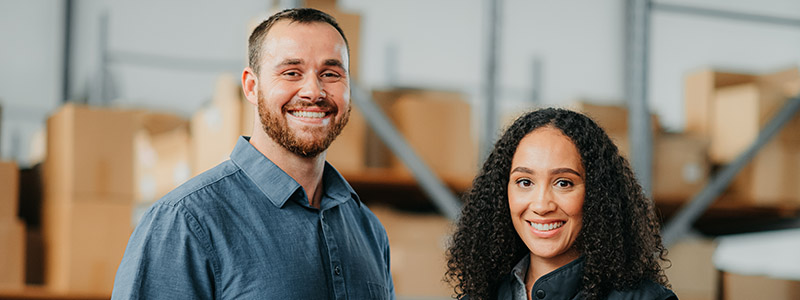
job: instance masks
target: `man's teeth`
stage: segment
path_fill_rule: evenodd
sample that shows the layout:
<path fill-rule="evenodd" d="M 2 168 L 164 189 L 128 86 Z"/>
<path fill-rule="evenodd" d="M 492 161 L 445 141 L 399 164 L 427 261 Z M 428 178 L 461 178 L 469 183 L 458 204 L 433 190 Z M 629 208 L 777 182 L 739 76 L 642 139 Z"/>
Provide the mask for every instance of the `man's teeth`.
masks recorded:
<path fill-rule="evenodd" d="M 294 116 L 306 118 L 321 118 L 325 117 L 325 113 L 323 112 L 300 111 L 299 111 L 294 111 L 290 113 Z"/>
<path fill-rule="evenodd" d="M 549 231 L 560 227 L 564 225 L 566 223 L 564 222 L 557 222 L 545 224 L 536 223 L 530 222 L 531 226 L 535 229 L 539 231 Z"/>

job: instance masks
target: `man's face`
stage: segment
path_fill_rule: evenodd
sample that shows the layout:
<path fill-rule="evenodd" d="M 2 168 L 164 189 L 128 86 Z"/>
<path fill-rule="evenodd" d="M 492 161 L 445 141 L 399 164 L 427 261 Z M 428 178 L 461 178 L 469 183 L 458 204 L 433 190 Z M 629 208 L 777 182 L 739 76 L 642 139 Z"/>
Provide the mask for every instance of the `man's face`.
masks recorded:
<path fill-rule="evenodd" d="M 326 150 L 348 121 L 350 109 L 349 73 L 347 69 L 349 61 L 345 42 L 338 32 L 329 24 L 320 22 L 304 23 L 294 23 L 284 20 L 274 24 L 265 39 L 259 77 L 258 110 L 264 131 L 276 142 L 288 150 L 302 157 L 314 157 Z"/>

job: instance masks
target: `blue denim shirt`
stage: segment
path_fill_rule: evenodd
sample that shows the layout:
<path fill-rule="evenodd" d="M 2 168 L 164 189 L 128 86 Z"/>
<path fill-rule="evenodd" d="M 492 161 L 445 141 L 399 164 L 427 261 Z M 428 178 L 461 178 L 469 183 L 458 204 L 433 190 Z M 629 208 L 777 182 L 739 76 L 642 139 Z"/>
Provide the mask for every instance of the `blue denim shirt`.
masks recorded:
<path fill-rule="evenodd" d="M 246 137 L 241 137 L 228 160 L 182 185 L 155 203 L 145 214 L 131 236 L 115 279 L 112 299 L 394 299 L 394 289 L 389 267 L 389 246 L 385 230 L 371 211 L 362 204 L 354 191 L 335 169 L 326 163 L 323 174 L 323 194 L 320 209 L 309 206 L 305 191 L 299 184 L 251 145 Z"/>

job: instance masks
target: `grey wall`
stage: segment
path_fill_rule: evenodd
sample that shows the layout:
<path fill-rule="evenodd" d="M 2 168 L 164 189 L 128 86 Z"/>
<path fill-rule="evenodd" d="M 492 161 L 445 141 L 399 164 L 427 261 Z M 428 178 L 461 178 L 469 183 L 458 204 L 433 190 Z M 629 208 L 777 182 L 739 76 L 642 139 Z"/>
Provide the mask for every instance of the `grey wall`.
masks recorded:
<path fill-rule="evenodd" d="M 273 1 L 258 0 L 214 1 L 130 1 L 74 0 L 70 98 L 81 100 L 88 98 L 99 81 L 99 21 L 102 15 L 108 15 L 108 53 L 112 54 L 105 82 L 110 83 L 112 97 L 100 101 L 113 105 L 145 107 L 166 110 L 188 116 L 210 97 L 217 74 L 227 71 L 238 74 L 245 63 L 245 46 L 248 23 L 269 13 Z M 501 28 L 498 100 L 505 114 L 530 105 L 533 99 L 545 105 L 562 105 L 579 98 L 602 103 L 624 104 L 624 0 L 586 1 L 504 0 Z M 339 0 L 340 7 L 362 14 L 360 73 L 362 84 L 369 88 L 397 85 L 460 90 L 468 94 L 470 101 L 482 104 L 485 66 L 488 0 Z M 683 77 L 688 72 L 708 65 L 757 72 L 771 71 L 800 62 L 800 29 L 661 12 L 655 11 L 652 17 L 649 90 L 651 109 L 661 115 L 662 124 L 669 130 L 681 130 L 684 118 L 682 95 Z M 32 133 L 43 127 L 43 119 L 61 104 L 63 1 L 0 0 L 0 103 L 4 108 L 0 148 L 0 157 L 17 159 L 25 165 Z M 686 4 L 800 19 L 800 2 L 791 0 L 737 1 L 709 0 L 670 0 L 657 2 Z M 534 64 L 538 60 L 540 75 L 535 77 Z M 534 91 L 533 83 L 541 87 Z"/>

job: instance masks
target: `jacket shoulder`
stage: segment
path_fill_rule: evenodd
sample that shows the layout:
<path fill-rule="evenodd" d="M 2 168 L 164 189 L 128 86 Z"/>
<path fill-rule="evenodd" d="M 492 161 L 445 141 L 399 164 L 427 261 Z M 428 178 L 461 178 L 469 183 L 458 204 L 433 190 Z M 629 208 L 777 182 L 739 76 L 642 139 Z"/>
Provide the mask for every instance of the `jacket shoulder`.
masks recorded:
<path fill-rule="evenodd" d="M 615 290 L 610 293 L 607 299 L 612 300 L 633 300 L 637 299 L 658 300 L 678 300 L 677 296 L 669 289 L 657 283 L 647 280 L 645 280 L 636 287 L 632 289 L 624 290 Z"/>

